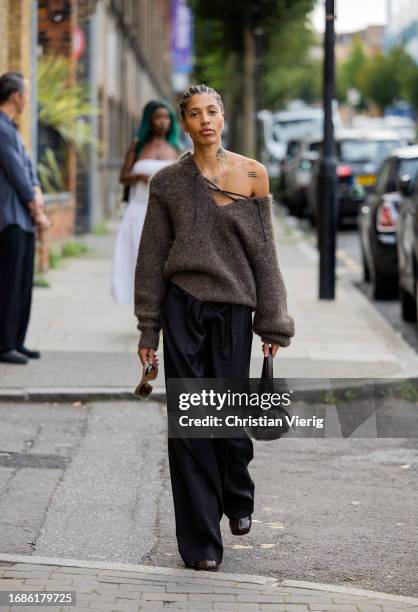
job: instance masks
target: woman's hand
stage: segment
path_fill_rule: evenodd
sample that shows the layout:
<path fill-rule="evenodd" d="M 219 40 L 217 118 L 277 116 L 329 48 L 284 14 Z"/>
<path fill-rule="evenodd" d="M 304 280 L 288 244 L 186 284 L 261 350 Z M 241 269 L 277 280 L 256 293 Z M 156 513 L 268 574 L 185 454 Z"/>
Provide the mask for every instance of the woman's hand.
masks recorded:
<path fill-rule="evenodd" d="M 269 349 L 270 343 L 263 342 L 265 343 L 262 344 L 262 348 L 264 356 L 264 357 L 268 357 L 269 355 Z M 274 358 L 276 355 L 280 347 L 280 345 L 276 344 L 271 344 L 272 350 L 272 357 Z"/>
<path fill-rule="evenodd" d="M 136 182 L 143 182 L 148 185 L 150 177 L 149 175 L 141 174 L 133 174 L 132 177 Z"/>
<path fill-rule="evenodd" d="M 147 361 L 151 364 L 155 364 L 158 368 L 159 363 L 158 361 L 158 357 L 153 349 L 147 348 L 139 348 L 138 353 L 139 357 L 142 364 L 143 365 L 145 361 Z"/>

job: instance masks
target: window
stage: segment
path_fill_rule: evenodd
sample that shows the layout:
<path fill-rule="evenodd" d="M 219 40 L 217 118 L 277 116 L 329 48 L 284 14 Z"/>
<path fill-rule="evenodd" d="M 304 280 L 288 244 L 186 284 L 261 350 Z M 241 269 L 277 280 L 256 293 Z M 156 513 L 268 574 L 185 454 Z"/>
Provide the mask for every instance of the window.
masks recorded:
<path fill-rule="evenodd" d="M 389 158 L 384 164 L 379 174 L 376 185 L 376 192 L 380 194 L 388 193 L 387 185 L 388 185 L 390 175 L 391 171 L 391 161 Z"/>
<path fill-rule="evenodd" d="M 400 142 L 390 140 L 386 141 L 382 140 L 374 140 L 346 139 L 338 143 L 337 146 L 338 155 L 341 161 L 345 163 L 365 163 L 369 162 L 377 164 L 381 163 L 393 149 L 400 146 Z"/>

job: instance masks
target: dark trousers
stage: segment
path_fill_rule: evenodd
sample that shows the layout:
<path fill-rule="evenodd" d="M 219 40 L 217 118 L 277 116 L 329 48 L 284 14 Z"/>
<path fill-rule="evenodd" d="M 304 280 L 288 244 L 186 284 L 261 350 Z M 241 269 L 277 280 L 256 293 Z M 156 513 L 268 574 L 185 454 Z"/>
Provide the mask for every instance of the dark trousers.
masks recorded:
<path fill-rule="evenodd" d="M 168 453 L 176 523 L 176 533 L 180 555 L 187 566 L 204 559 L 222 561 L 223 549 L 220 527 L 220 521 L 224 513 L 229 518 L 239 518 L 252 514 L 254 507 L 254 484 L 248 472 L 248 465 L 253 457 L 253 446 L 251 438 L 168 438 Z M 252 338 L 252 323 L 251 310 L 248 306 L 199 301 L 173 283 L 169 283 L 162 309 L 165 378 L 247 378 L 249 374 Z"/>
<path fill-rule="evenodd" d="M 19 348 L 23 346 L 30 315 L 33 281 L 35 235 L 31 232 L 26 232 L 16 225 L 6 227 L 0 234 L 0 352 Z"/>

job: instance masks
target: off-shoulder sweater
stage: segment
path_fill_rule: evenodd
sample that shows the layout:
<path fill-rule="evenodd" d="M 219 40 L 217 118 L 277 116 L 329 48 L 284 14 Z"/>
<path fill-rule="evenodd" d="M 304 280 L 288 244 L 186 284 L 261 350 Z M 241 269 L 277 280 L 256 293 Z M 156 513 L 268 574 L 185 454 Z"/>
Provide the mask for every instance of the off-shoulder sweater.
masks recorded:
<path fill-rule="evenodd" d="M 278 262 L 271 216 L 271 196 L 242 198 L 225 205 L 217 205 L 210 188 L 194 161 L 191 152 L 187 152 L 177 161 L 156 172 L 149 182 L 149 200 L 139 248 L 135 274 L 135 313 L 141 333 L 139 347 L 158 348 L 161 327 L 160 312 L 168 281 L 172 282 L 199 300 L 247 305 L 254 311 L 253 330 L 263 341 L 288 346 L 294 333 L 294 323 L 287 311 L 287 294 Z"/>

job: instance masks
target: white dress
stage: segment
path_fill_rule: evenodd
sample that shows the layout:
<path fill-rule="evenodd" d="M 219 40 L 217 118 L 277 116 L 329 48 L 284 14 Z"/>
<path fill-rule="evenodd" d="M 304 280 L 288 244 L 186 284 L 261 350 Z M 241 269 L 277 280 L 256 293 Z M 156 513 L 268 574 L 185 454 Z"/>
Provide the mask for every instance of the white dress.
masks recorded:
<path fill-rule="evenodd" d="M 128 204 L 118 229 L 115 242 L 112 272 L 112 295 L 117 303 L 134 304 L 134 282 L 136 262 L 141 235 L 147 208 L 149 190 L 148 185 L 141 181 L 139 181 L 130 187 Z M 170 164 L 175 160 L 144 159 L 137 160 L 132 168 L 131 174 L 142 174 L 150 176 L 160 169 Z"/>

